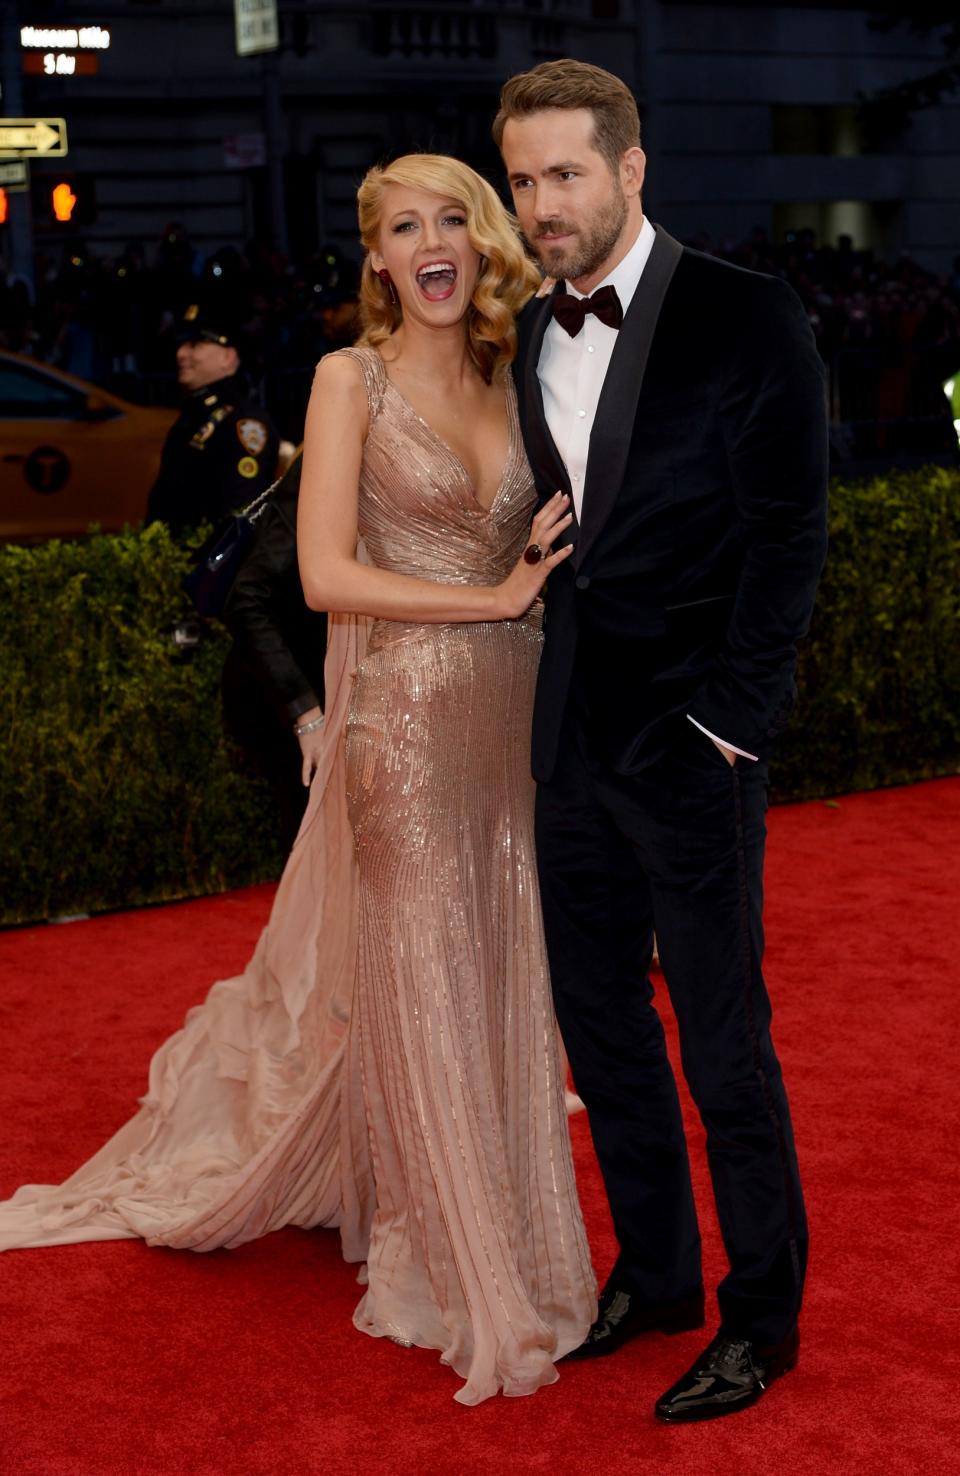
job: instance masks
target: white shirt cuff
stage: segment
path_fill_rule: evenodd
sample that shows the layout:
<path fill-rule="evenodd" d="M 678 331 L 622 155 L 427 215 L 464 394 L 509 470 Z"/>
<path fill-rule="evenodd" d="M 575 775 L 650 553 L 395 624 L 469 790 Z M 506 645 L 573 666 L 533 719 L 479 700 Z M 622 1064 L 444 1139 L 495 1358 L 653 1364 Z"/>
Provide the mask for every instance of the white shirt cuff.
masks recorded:
<path fill-rule="evenodd" d="M 757 762 L 758 760 L 757 756 L 749 753 L 741 749 L 712 733 L 704 727 L 695 719 L 687 713 L 688 720 L 692 722 L 699 730 L 715 742 L 720 744 L 725 748 L 741 757 Z"/>

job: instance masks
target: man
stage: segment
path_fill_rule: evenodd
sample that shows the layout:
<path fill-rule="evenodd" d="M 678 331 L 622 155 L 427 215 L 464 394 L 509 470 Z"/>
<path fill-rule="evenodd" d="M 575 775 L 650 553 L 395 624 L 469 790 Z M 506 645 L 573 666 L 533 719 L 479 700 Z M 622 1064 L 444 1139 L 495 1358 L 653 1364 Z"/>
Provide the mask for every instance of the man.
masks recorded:
<path fill-rule="evenodd" d="M 807 1232 L 787 1101 L 770 1034 L 770 1007 L 762 976 L 762 872 L 768 751 L 791 706 L 796 642 L 807 628 L 825 549 L 826 438 L 823 373 L 801 305 L 787 285 L 689 251 L 643 217 L 643 159 L 634 97 L 618 79 L 596 67 L 564 59 L 544 64 L 507 82 L 494 126 L 522 228 L 556 286 L 522 315 L 516 378 L 526 445 L 542 501 L 561 488 L 572 496 L 574 554 L 551 575 L 533 738 L 541 888 L 557 1010 L 577 1087 L 587 1106 L 620 1247 L 591 1332 L 575 1357 L 604 1355 L 646 1331 L 680 1332 L 705 1321 L 699 1238 L 678 1098 L 648 977 L 654 928 L 680 1034 L 684 1072 L 707 1131 L 707 1153 L 730 1270 L 718 1290 L 721 1329 L 694 1365 L 655 1405 L 666 1422 L 701 1420 L 743 1409 L 796 1362 Z"/>
<path fill-rule="evenodd" d="M 322 737 L 327 616 L 306 607 L 299 575 L 296 547 L 296 522 L 302 458 L 298 452 L 257 522 L 253 541 L 224 607 L 223 618 L 235 639 L 224 665 L 222 688 L 224 719 L 228 731 L 270 782 L 277 800 L 280 837 L 284 855 L 291 849 L 303 815 Z"/>
<path fill-rule="evenodd" d="M 202 315 L 198 305 L 189 306 L 178 336 L 177 363 L 178 381 L 188 394 L 179 417 L 171 428 L 163 450 L 159 475 L 148 500 L 146 523 L 164 521 L 176 536 L 205 522 L 215 522 L 233 510 L 248 503 L 275 480 L 279 439 L 275 428 L 263 410 L 249 399 L 239 376 L 241 361 L 237 335 L 211 314 Z"/>

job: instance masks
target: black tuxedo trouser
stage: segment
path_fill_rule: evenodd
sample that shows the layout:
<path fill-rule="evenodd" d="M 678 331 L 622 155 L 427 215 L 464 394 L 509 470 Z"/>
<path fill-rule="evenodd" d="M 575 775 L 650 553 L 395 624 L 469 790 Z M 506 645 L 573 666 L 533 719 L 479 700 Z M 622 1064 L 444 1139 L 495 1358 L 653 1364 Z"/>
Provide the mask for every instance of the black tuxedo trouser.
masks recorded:
<path fill-rule="evenodd" d="M 762 898 L 767 766 L 741 759 L 732 768 L 711 741 L 684 718 L 676 720 L 665 754 L 627 778 L 592 754 L 588 731 L 573 713 L 565 723 L 556 771 L 537 794 L 537 845 L 545 926 L 556 1008 L 576 1086 L 586 1105 L 620 1247 L 615 1279 L 652 1303 L 686 1295 L 701 1281 L 700 1244 L 679 1102 L 648 975 L 655 926 L 664 976 L 678 1022 L 684 1073 L 706 1129 L 708 1161 L 730 1270 L 717 1291 L 722 1323 L 732 1333 L 772 1344 L 789 1334 L 798 1318 L 807 1253 L 807 1231 L 787 1099 L 770 1032 L 771 1008 L 762 975 Z"/>

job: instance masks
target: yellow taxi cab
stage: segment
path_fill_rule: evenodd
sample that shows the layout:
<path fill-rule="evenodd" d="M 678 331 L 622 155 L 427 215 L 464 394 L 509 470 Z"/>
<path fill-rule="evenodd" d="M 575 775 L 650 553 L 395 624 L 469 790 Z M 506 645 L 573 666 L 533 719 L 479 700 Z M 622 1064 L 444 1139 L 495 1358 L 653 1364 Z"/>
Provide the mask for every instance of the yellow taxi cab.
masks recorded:
<path fill-rule="evenodd" d="M 78 536 L 95 523 L 104 531 L 115 531 L 144 518 L 148 495 L 157 475 L 163 442 L 177 414 L 173 410 L 138 407 L 96 386 L 19 354 L 0 350 L 0 540 L 36 540 L 54 536 Z"/>

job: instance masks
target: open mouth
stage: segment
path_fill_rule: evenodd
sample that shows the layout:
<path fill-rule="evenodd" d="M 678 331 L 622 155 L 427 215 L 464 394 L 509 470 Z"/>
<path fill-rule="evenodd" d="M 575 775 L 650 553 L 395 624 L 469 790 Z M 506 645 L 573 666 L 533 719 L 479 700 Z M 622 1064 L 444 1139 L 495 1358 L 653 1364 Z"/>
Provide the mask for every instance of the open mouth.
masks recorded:
<path fill-rule="evenodd" d="M 424 264 L 416 273 L 416 280 L 421 292 L 429 301 L 440 301 L 446 299 L 453 293 L 458 276 L 457 269 L 453 263 L 447 260 L 440 260 Z"/>

